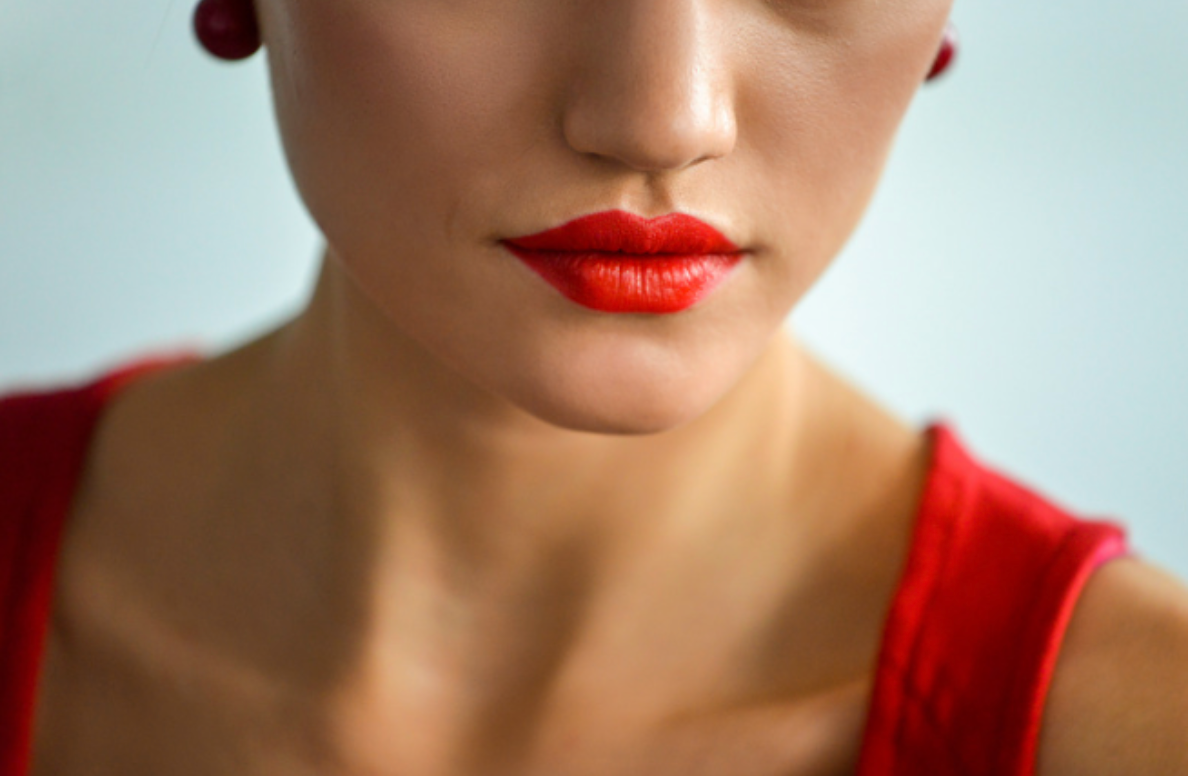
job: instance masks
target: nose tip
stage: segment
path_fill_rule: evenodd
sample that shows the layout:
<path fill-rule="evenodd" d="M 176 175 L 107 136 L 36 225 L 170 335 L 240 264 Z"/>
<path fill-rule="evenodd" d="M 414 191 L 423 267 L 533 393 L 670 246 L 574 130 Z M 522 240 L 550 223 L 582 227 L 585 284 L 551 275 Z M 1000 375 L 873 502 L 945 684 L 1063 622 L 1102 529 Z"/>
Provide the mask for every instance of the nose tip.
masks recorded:
<path fill-rule="evenodd" d="M 638 171 L 652 173 L 678 170 L 729 154 L 735 146 L 737 129 L 729 83 L 729 71 L 711 39 L 715 26 L 698 17 L 695 3 L 679 0 L 642 5 L 629 4 L 636 12 L 619 15 L 615 30 L 587 31 L 595 42 L 585 52 L 580 75 L 572 82 L 562 124 L 566 142 L 578 153 L 614 161 Z"/>
<path fill-rule="evenodd" d="M 585 155 L 613 160 L 637 171 L 652 173 L 679 170 L 729 154 L 734 147 L 736 127 L 732 112 L 709 95 L 681 96 L 659 105 L 657 100 L 642 100 L 621 92 L 611 103 L 591 104 L 569 111 L 564 124 L 565 141 L 576 151 Z"/>

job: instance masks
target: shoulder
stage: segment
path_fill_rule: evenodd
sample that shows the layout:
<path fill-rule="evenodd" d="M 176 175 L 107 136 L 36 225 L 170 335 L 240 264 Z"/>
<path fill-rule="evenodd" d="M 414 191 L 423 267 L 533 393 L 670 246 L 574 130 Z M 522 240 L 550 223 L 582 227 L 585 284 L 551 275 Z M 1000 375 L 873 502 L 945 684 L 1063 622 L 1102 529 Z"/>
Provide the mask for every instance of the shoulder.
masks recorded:
<path fill-rule="evenodd" d="M 1039 776 L 1108 776 L 1127 774 L 1188 774 L 1188 590 L 1171 575 L 1134 558 L 1123 558 L 1105 564 L 1090 579 L 1078 603 L 1066 633 L 1046 705 L 1040 739 L 1037 772 Z"/>
<path fill-rule="evenodd" d="M 181 365 L 194 360 L 192 355 L 184 353 L 177 356 L 142 359 L 87 381 L 7 391 L 0 396 L 0 506 L 12 511 L 19 506 L 22 496 L 37 492 L 47 483 L 74 480 L 88 451 L 95 427 L 113 397 L 128 384 L 173 365 Z"/>

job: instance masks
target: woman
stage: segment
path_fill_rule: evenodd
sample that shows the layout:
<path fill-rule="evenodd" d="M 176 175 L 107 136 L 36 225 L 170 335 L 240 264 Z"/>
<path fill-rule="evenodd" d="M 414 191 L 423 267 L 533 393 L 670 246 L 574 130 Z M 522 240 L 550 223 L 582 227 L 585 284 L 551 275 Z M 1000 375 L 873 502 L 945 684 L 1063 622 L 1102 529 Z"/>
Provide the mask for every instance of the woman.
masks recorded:
<path fill-rule="evenodd" d="M 489 0 L 204 0 L 196 20 L 212 52 L 238 58 L 266 43 L 281 133 L 295 181 L 328 246 L 310 305 L 278 331 L 221 358 L 137 367 L 76 391 L 11 399 L 0 414 L 7 558 L 2 744 L 6 773 L 657 774 L 1188 773 L 1188 597 L 1179 583 L 1129 557 L 1116 527 L 1078 521 L 972 462 L 948 429 L 912 430 L 822 368 L 779 325 L 850 235 L 874 187 L 897 126 L 921 81 L 943 61 L 947 0 L 757 2 Z"/>

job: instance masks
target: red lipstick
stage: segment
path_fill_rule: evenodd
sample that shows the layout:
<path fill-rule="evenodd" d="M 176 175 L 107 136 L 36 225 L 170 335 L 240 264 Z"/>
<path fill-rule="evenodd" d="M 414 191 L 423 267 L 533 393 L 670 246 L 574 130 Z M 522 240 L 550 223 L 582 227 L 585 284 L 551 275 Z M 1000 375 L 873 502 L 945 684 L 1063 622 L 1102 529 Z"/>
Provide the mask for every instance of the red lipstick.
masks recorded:
<path fill-rule="evenodd" d="M 740 249 L 711 226 L 691 216 L 675 213 L 650 220 L 619 210 L 592 214 L 540 233 L 502 241 L 505 247 L 567 298 L 587 308 L 611 313 L 675 313 L 689 308 L 709 295 L 726 277 L 742 258 Z"/>

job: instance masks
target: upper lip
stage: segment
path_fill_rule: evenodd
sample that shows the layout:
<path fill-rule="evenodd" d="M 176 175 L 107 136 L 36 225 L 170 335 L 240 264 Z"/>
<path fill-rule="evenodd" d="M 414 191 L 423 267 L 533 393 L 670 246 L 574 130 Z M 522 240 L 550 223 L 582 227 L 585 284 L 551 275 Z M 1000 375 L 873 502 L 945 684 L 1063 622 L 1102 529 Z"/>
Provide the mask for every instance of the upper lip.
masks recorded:
<path fill-rule="evenodd" d="M 610 210 L 581 217 L 540 233 L 507 239 L 507 243 L 520 249 L 562 252 L 590 252 L 647 255 L 691 255 L 737 253 L 740 249 L 715 228 L 696 218 L 682 213 L 672 213 L 652 219 L 618 210 Z"/>

